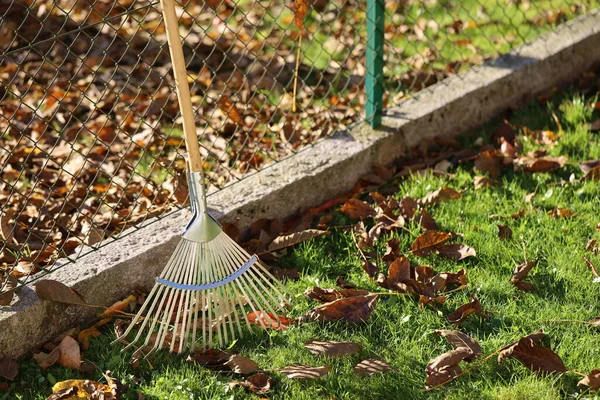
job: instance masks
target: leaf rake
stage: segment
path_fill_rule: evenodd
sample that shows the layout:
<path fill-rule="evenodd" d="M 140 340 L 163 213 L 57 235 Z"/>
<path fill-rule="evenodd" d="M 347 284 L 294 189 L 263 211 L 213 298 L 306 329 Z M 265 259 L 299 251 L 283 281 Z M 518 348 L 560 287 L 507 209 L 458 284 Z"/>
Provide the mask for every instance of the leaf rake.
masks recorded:
<path fill-rule="evenodd" d="M 140 349 L 149 349 L 146 356 L 167 344 L 170 351 L 182 352 L 188 348 L 193 351 L 196 347 L 197 333 L 202 332 L 201 346 L 204 350 L 213 346 L 213 332 L 218 339 L 219 347 L 235 339 L 236 334 L 243 335 L 241 320 L 251 329 L 246 310 L 250 308 L 263 328 L 276 325 L 276 309 L 283 310 L 289 303 L 284 295 L 289 295 L 288 290 L 260 264 L 256 255 L 251 256 L 223 231 L 220 225 L 208 214 L 201 157 L 197 138 L 185 64 L 173 0 L 161 0 L 163 14 L 172 61 L 178 99 L 183 121 L 183 128 L 187 150 L 188 182 L 191 207 L 193 215 L 184 232 L 181 240 L 141 308 L 127 329 L 116 341 L 127 342 L 127 338 L 136 327 L 137 333 L 124 349 L 134 346 L 146 334 Z"/>

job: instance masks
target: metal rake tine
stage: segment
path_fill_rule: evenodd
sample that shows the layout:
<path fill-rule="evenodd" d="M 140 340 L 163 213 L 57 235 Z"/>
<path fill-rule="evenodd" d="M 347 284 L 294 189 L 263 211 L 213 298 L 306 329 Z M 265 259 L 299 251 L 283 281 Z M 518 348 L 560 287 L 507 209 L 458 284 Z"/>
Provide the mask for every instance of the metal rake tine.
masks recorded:
<path fill-rule="evenodd" d="M 275 317 L 277 314 L 270 304 L 265 298 L 262 294 L 263 292 L 267 294 L 271 299 L 271 300 L 277 304 L 280 302 L 273 298 L 269 292 L 264 286 L 260 280 L 254 279 L 250 279 L 250 276 L 246 276 L 252 274 L 254 278 L 253 269 L 252 267 L 247 270 L 248 274 L 243 274 L 243 278 L 247 279 L 247 280 L 253 288 L 254 290 L 268 308 L 268 309 Z M 237 252 L 237 258 L 239 262 L 243 261 L 243 255 L 239 252 Z M 258 290 L 255 285 L 256 282 L 262 287 L 262 291 Z"/>
<path fill-rule="evenodd" d="M 275 303 L 280 310 L 285 311 L 285 309 L 279 305 L 281 301 L 274 298 L 262 283 L 264 280 L 270 288 L 278 294 L 280 300 L 281 299 L 285 301 L 285 296 L 282 295 L 272 283 L 263 277 L 262 277 L 260 273 L 254 270 L 254 268 L 250 268 L 248 273 L 252 274 L 256 282 L 260 285 L 263 290 Z M 240 248 L 236 243 L 231 240 L 229 244 L 229 249 L 234 252 L 238 254 L 238 260 L 243 258 L 247 253 Z M 266 272 L 265 268 L 261 268 L 262 270 Z M 256 264 L 252 267 L 256 266 Z"/>
<path fill-rule="evenodd" d="M 179 301 L 179 306 L 177 310 L 177 314 L 174 322 L 173 337 L 170 347 L 170 351 L 173 352 L 178 335 L 177 334 L 177 329 L 180 323 L 180 317 L 183 316 L 181 324 L 182 324 L 182 330 L 185 329 L 185 325 L 186 315 L 188 310 L 190 291 L 185 289 L 181 295 L 184 299 L 183 305 Z M 188 285 L 192 283 L 191 281 L 193 274 L 193 267 L 194 269 L 193 259 L 196 257 L 193 257 L 194 252 L 191 251 L 189 256 L 186 259 L 185 265 L 188 267 L 185 271 L 184 283 Z M 183 336 L 180 336 L 180 348 L 183 341 Z M 195 247 L 192 243 L 192 250 Z"/>
<path fill-rule="evenodd" d="M 162 317 L 159 319 L 160 323 L 159 330 L 157 334 L 153 348 L 151 351 L 159 349 L 162 345 L 166 336 L 169 326 L 170 319 L 176 302 L 176 298 L 180 290 L 174 287 L 169 287 L 170 290 L 165 293 L 168 298 L 166 307 L 162 310 L 160 310 Z M 189 252 L 188 250 L 180 261 L 180 267 L 177 274 L 175 278 L 176 281 L 180 281 L 182 276 L 184 273 L 184 268 L 180 268 L 185 265 Z M 153 329 L 151 328 L 144 343 L 145 347 L 148 344 L 151 338 Z"/>
<path fill-rule="evenodd" d="M 164 286 L 162 285 L 155 284 L 142 306 L 126 330 L 120 338 L 126 337 L 132 330 L 144 311 L 147 305 L 152 302 L 152 305 L 149 311 L 154 308 L 155 304 L 164 288 Z M 180 242 L 176 248 L 165 268 L 160 276 L 164 276 L 166 279 L 170 279 L 174 272 L 174 262 L 177 258 L 178 254 L 182 251 L 186 244 Z M 142 327 L 139 329 L 138 333 L 133 341 L 121 350 L 124 351 L 131 347 L 139 338 L 143 331 L 143 327 L 146 325 L 148 318 L 143 316 L 144 320 Z"/>
<path fill-rule="evenodd" d="M 227 291 L 230 284 L 225 284 L 227 285 L 222 286 L 223 295 L 226 301 L 226 310 L 227 316 L 229 320 L 228 324 L 229 326 L 232 339 L 235 338 L 235 333 L 231 319 L 231 315 L 235 313 L 236 321 L 238 317 L 235 304 L 231 305 L 228 299 L 231 297 L 227 295 Z M 222 278 L 227 277 L 223 267 L 224 265 L 224 261 L 222 256 L 222 252 L 217 252 L 218 263 L 217 261 L 216 266 L 219 276 Z M 241 333 L 241 327 L 240 330 L 240 335 Z M 230 306 L 232 307 L 230 311 Z M 239 327 L 239 321 L 238 324 Z"/>
<path fill-rule="evenodd" d="M 194 312 L 194 307 L 197 311 L 197 302 L 194 302 L 196 296 L 196 292 L 189 291 L 189 298 L 191 302 L 189 306 L 191 310 L 188 309 L 187 318 L 185 321 L 186 325 L 182 327 L 182 331 L 181 335 L 182 339 L 180 342 L 178 353 L 182 353 L 183 349 L 187 347 L 189 332 L 192 323 Z M 192 264 L 192 272 L 191 283 L 196 283 L 197 281 L 198 270 L 197 267 L 197 257 L 194 257 Z M 198 243 L 193 243 L 194 254 L 197 254 Z"/>
<path fill-rule="evenodd" d="M 239 279 L 245 281 L 247 285 L 251 288 L 250 292 L 253 297 L 255 303 L 258 304 L 261 309 L 260 311 L 266 310 L 271 312 L 274 316 L 277 314 L 272 308 L 268 302 L 257 289 L 252 279 L 247 274 L 243 274 Z M 240 262 L 243 262 L 243 259 L 238 255 L 236 255 L 228 252 L 226 254 L 231 255 L 233 260 L 237 259 L 237 263 L 234 261 L 233 265 L 239 265 Z M 271 325 L 273 325 L 273 321 L 270 316 L 266 313 L 262 312 L 261 315 L 265 313 Z M 255 299 L 254 294 L 256 294 L 262 302 Z M 264 324 L 260 324 L 265 328 Z M 247 272 L 253 268 L 251 267 Z"/>

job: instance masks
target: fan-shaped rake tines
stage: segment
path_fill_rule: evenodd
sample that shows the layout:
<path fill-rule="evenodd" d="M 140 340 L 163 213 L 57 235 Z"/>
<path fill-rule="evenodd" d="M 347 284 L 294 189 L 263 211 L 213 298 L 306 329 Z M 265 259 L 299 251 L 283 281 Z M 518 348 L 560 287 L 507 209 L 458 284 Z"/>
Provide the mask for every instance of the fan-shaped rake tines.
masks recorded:
<path fill-rule="evenodd" d="M 242 323 L 251 329 L 247 315 L 249 310 L 263 317 L 256 320 L 264 328 L 278 323 L 270 318 L 276 314 L 276 309 L 284 311 L 284 306 L 289 304 L 284 294 L 290 293 L 259 263 L 256 255 L 251 256 L 222 231 L 213 239 L 207 242 L 198 242 L 182 239 L 135 318 L 122 336 L 117 339 L 123 341 L 134 329 L 138 329 L 133 339 L 124 349 L 139 344 L 147 355 L 160 348 L 167 348 L 180 353 L 188 348 L 194 351 L 198 339 L 203 349 L 213 347 L 213 333 L 217 337 L 219 348 L 243 334 Z M 196 338 L 201 333 L 201 339 Z"/>

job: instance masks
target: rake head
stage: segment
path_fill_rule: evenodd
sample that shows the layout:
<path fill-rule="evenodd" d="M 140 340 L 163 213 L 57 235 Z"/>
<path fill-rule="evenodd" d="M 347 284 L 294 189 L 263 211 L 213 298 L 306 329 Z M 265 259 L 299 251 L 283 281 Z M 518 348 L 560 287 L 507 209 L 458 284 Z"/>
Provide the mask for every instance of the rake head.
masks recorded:
<path fill-rule="evenodd" d="M 217 338 L 219 348 L 243 334 L 242 323 L 251 328 L 247 315 L 249 310 L 262 317 L 257 320 L 265 328 L 264 317 L 268 324 L 276 324 L 268 314 L 275 315 L 275 309 L 283 310 L 288 303 L 285 294 L 290 293 L 259 263 L 256 255 L 251 256 L 224 232 L 218 224 L 207 213 L 203 186 L 200 182 L 201 173 L 189 172 L 188 179 L 193 216 L 171 258 L 160 275 L 142 307 L 126 331 L 116 341 L 128 342 L 126 338 L 135 328 L 137 332 L 124 350 L 137 344 L 146 356 L 158 349 L 165 348 L 181 353 L 187 349 L 195 350 L 198 344 L 204 349 L 214 347 L 213 335 Z"/>

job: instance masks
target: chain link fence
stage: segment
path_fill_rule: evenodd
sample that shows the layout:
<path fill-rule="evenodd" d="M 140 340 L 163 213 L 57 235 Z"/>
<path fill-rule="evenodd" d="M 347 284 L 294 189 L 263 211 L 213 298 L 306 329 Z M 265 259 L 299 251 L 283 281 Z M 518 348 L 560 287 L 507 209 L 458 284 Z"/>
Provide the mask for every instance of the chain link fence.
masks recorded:
<path fill-rule="evenodd" d="M 164 215 L 186 203 L 183 159 L 184 145 L 162 17 L 156 0 L 0 0 L 0 234 L 1 238 L 0 279 L 5 296 L 0 294 L 0 304 L 10 303 L 10 289 L 37 278 L 101 246 L 104 241 L 152 217 Z M 210 185 L 218 189 L 364 118 L 367 28 L 367 5 L 365 1 L 283 0 L 184 0 L 177 8 L 205 168 Z M 392 105 L 445 78 L 505 52 L 564 21 L 598 7 L 599 0 L 398 0 L 385 2 L 383 105 Z"/>

